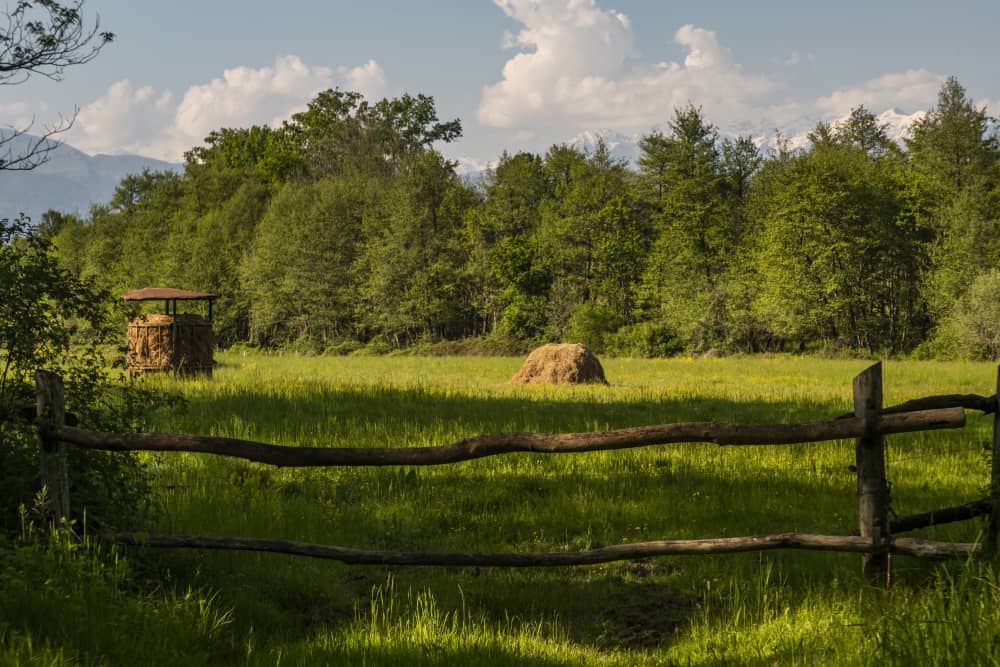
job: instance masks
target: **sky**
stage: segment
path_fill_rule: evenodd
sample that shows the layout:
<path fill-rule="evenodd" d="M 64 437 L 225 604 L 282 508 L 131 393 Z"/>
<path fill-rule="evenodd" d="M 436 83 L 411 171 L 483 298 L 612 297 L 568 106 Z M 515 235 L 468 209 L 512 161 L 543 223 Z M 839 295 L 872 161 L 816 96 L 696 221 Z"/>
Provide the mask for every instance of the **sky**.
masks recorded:
<path fill-rule="evenodd" d="M 491 162 L 504 150 L 541 152 L 584 131 L 609 130 L 630 135 L 666 128 L 674 108 L 694 104 L 725 133 L 803 132 L 820 120 L 836 120 L 861 103 L 877 114 L 893 107 L 906 115 L 931 108 L 944 77 L 956 75 L 974 101 L 1000 116 L 1000 2 L 965 0 L 946 2 L 882 0 L 799 1 L 643 0 L 401 0 L 260 2 L 255 0 L 84 0 L 84 13 L 117 36 L 94 61 L 68 70 L 60 83 L 38 77 L 0 90 L 0 125 L 43 127 L 79 109 L 75 124 L 64 140 L 89 153 L 133 153 L 177 162 L 215 128 L 278 125 L 322 90 L 335 87 L 356 90 L 373 99 L 421 93 L 434 97 L 440 119 L 461 119 L 464 137 L 439 149 L 470 168 Z"/>

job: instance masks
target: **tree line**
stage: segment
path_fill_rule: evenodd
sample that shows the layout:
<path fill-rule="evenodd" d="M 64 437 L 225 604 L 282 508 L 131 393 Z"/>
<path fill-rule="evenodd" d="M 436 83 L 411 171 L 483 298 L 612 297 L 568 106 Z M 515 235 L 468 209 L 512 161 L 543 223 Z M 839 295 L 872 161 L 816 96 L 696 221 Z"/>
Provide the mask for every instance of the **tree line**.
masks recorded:
<path fill-rule="evenodd" d="M 435 147 L 462 136 L 459 120 L 440 121 L 432 98 L 420 95 L 370 102 L 357 93 L 328 89 L 280 127 L 221 128 L 186 154 L 183 172 L 146 172 L 123 179 L 112 200 L 83 217 L 47 212 L 39 226 L 70 273 L 117 291 L 162 284 L 218 293 L 216 329 L 221 342 L 345 352 L 364 346 L 383 350 L 471 338 L 522 345 L 553 340 L 581 341 L 598 350 L 643 356 L 705 351 L 831 351 L 995 358 L 1000 354 L 1000 147 L 996 122 L 970 100 L 960 82 L 950 77 L 940 90 L 936 106 L 913 125 L 904 146 L 892 141 L 871 111 L 858 106 L 844 123 L 816 125 L 806 147 L 794 150 L 779 138 L 776 149 L 764 155 L 748 137 L 726 138 L 694 105 L 675 110 L 665 129 L 642 136 L 637 169 L 615 159 L 601 142 L 591 151 L 556 144 L 543 155 L 505 152 L 477 183 L 465 182 Z"/>

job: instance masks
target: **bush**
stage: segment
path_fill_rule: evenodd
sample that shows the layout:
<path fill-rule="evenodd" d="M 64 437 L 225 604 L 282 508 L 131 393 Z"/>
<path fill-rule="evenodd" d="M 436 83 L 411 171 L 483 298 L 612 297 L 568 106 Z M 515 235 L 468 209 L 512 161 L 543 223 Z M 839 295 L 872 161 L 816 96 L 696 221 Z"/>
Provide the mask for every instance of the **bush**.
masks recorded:
<path fill-rule="evenodd" d="M 621 321 L 617 314 L 609 308 L 600 305 L 585 303 L 576 308 L 570 318 L 567 334 L 568 342 L 578 342 L 583 344 L 595 353 L 604 353 L 608 337 L 620 327 Z"/>
<path fill-rule="evenodd" d="M 653 357 L 667 357 L 676 355 L 684 351 L 684 345 L 670 326 L 657 322 L 647 321 L 623 327 L 607 338 L 606 351 L 614 356 Z"/>
<path fill-rule="evenodd" d="M 345 340 L 340 342 L 331 344 L 326 347 L 323 352 L 324 355 L 333 356 L 346 356 L 354 353 L 364 346 L 359 342 L 354 340 Z"/>
<path fill-rule="evenodd" d="M 126 381 L 122 370 L 112 371 L 104 354 L 112 341 L 120 336 L 119 323 L 125 320 L 124 304 L 87 282 L 76 279 L 59 267 L 49 242 L 35 233 L 23 218 L 14 221 L 0 220 L 0 530 L 11 531 L 18 525 L 17 507 L 29 503 L 40 487 L 37 437 L 33 429 L 34 371 L 42 367 L 63 377 L 67 411 L 75 414 L 81 424 L 97 430 L 121 431 L 138 429 L 147 410 L 163 403 L 162 397 Z M 131 454 L 83 451 L 70 447 L 69 464 L 74 518 L 81 519 L 84 511 L 92 525 L 119 527 L 134 525 L 140 516 L 146 490 L 146 476 L 137 458 Z"/>
<path fill-rule="evenodd" d="M 994 360 L 1000 357 L 1000 269 L 993 269 L 980 275 L 974 280 L 941 329 L 941 346 L 946 348 L 951 347 L 961 356 L 979 360 Z"/>

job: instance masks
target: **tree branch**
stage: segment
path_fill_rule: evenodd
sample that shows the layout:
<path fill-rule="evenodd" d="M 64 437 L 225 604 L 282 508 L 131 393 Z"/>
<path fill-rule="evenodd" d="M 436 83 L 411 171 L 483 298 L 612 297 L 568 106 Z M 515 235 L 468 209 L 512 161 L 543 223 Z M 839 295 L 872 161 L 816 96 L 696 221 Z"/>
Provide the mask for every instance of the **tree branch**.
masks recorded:
<path fill-rule="evenodd" d="M 0 85 L 16 85 L 22 83 L 35 74 L 54 80 L 61 80 L 66 67 L 87 63 L 94 59 L 105 45 L 114 39 L 114 33 L 100 31 L 99 16 L 90 28 L 85 26 L 81 10 L 83 0 L 63 5 L 53 0 L 20 0 L 13 10 L 7 9 L 0 20 Z"/>

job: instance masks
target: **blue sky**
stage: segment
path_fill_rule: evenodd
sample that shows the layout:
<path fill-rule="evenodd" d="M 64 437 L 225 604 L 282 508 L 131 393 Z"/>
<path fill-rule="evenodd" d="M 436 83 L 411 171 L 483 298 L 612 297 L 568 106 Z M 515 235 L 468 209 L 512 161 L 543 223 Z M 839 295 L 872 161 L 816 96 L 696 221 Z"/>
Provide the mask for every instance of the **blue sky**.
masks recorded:
<path fill-rule="evenodd" d="M 86 0 L 85 11 L 119 36 L 94 62 L 67 71 L 63 83 L 36 80 L 2 89 L 0 123 L 20 125 L 33 116 L 40 125 L 79 106 L 79 119 L 66 140 L 93 154 L 128 152 L 175 160 L 214 128 L 279 123 L 325 87 L 355 88 L 375 98 L 408 92 L 434 95 L 441 118 L 462 118 L 465 137 L 442 150 L 451 157 L 485 164 L 505 149 L 542 151 L 585 130 L 608 129 L 632 135 L 666 124 L 674 106 L 692 102 L 725 131 L 758 134 L 779 128 L 792 135 L 821 120 L 838 119 L 859 103 L 878 113 L 893 106 L 908 114 L 931 107 L 942 78 L 956 74 L 976 101 L 1000 110 L 1000 2 L 790 1 L 727 2 L 713 1 L 640 2 L 633 0 L 515 0 L 308 2 Z"/>

